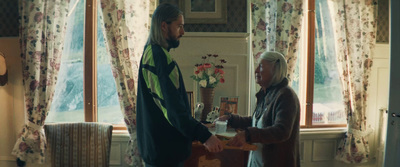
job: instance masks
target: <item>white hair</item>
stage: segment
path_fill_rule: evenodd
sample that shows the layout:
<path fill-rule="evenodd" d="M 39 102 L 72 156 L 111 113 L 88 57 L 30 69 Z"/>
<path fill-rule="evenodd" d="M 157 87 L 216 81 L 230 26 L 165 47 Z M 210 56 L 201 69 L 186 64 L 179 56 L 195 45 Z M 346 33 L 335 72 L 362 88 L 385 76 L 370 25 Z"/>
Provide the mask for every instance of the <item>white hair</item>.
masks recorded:
<path fill-rule="evenodd" d="M 285 58 L 281 53 L 273 51 L 267 51 L 263 53 L 262 53 L 258 61 L 259 64 L 262 61 L 260 60 L 265 60 L 269 62 L 274 63 L 274 75 L 271 82 L 271 85 L 274 86 L 280 83 L 283 79 L 287 77 L 287 63 Z"/>

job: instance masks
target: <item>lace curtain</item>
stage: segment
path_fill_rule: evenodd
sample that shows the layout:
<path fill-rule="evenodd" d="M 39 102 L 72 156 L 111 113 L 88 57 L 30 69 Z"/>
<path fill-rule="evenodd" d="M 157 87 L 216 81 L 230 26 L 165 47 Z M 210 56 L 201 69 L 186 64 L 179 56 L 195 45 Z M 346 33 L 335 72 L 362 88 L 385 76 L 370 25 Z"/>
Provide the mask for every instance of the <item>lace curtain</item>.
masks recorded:
<path fill-rule="evenodd" d="M 141 159 L 137 148 L 136 129 L 136 85 L 140 60 L 148 34 L 149 2 L 148 0 L 101 0 L 101 6 L 103 14 L 105 33 L 108 49 L 111 56 L 112 71 L 116 84 L 121 108 L 130 137 L 126 151 L 125 160 L 127 164 L 135 166 L 142 166 L 142 159 Z"/>
<path fill-rule="evenodd" d="M 268 0 L 264 1 L 256 0 L 252 0 L 251 3 L 252 29 L 251 33 L 252 39 L 252 46 L 254 63 L 256 63 L 260 55 L 265 51 L 276 51 L 282 53 L 286 58 L 288 66 L 288 77 L 289 81 L 292 81 L 294 71 L 297 58 L 299 39 L 300 41 L 301 27 L 303 16 L 303 0 L 287 0 L 283 1 L 275 0 Z"/>
<path fill-rule="evenodd" d="M 40 164 L 44 164 L 45 158 L 46 140 L 43 128 L 46 117 L 48 114 L 53 97 L 58 74 L 60 67 L 61 56 L 63 48 L 63 39 L 65 35 L 67 16 L 69 8 L 69 1 L 32 0 L 19 0 L 20 28 L 20 39 L 23 79 L 23 83 L 25 94 L 25 102 L 26 122 L 18 138 L 12 151 L 12 154 L 22 161 L 36 162 Z"/>
<path fill-rule="evenodd" d="M 372 131 L 366 124 L 367 119 L 366 114 L 366 108 L 367 92 L 372 63 L 372 52 L 375 46 L 376 38 L 376 10 L 377 12 L 376 0 L 328 0 L 329 6 L 334 28 L 336 52 L 337 54 L 337 64 L 342 85 L 342 92 L 347 119 L 348 131 L 340 143 L 337 152 L 336 159 L 348 163 L 356 163 L 367 162 L 370 157 L 369 152 L 368 134 Z"/>

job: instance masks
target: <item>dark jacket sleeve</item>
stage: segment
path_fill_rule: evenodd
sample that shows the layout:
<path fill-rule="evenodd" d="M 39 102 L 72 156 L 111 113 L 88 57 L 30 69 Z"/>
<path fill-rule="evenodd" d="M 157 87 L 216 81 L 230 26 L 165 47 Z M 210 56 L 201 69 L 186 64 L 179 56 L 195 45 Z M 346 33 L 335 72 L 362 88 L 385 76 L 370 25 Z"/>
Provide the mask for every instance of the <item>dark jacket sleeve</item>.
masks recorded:
<path fill-rule="evenodd" d="M 157 68 L 157 76 L 158 74 L 162 94 L 163 96 L 163 105 L 167 111 L 167 118 L 170 122 L 173 127 L 174 127 L 185 136 L 193 140 L 197 140 L 203 143 L 212 135 L 206 127 L 192 117 L 190 113 L 192 113 L 186 110 L 191 108 L 187 107 L 185 101 L 189 100 L 182 97 L 184 97 L 179 90 L 180 87 L 183 86 L 183 81 L 179 75 L 175 75 L 176 78 L 172 78 L 179 81 L 179 88 L 176 87 L 171 79 L 170 73 L 174 70 L 178 70 L 178 66 L 174 62 L 167 64 L 166 56 L 161 49 L 158 53 L 154 53 L 154 56 L 159 56 L 160 60 L 158 64 L 156 64 Z"/>
<path fill-rule="evenodd" d="M 230 119 L 228 121 L 228 126 L 229 126 L 236 129 L 244 129 L 251 126 L 252 122 L 252 117 L 248 116 L 247 117 L 243 117 L 238 115 L 231 115 Z"/>
<path fill-rule="evenodd" d="M 298 116 L 299 118 L 299 103 L 296 95 L 292 94 L 295 93 L 289 90 L 291 89 L 282 89 L 277 95 L 274 102 L 272 103 L 268 112 L 272 112 L 275 116 L 273 120 L 272 125 L 261 129 L 260 128 L 252 127 L 248 128 L 248 132 L 250 137 L 250 143 L 262 143 L 266 144 L 275 143 L 280 143 L 285 141 L 289 139 L 293 130 L 294 125 L 296 122 Z M 264 122 L 264 125 L 268 123 Z M 265 118 L 264 121 L 267 121 Z"/>

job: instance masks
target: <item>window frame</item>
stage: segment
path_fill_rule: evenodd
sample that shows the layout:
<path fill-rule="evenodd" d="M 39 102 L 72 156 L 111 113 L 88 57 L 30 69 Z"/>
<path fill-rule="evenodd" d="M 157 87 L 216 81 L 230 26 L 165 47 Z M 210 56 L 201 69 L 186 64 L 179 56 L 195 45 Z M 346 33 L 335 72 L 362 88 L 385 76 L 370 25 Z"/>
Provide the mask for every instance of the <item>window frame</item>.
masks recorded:
<path fill-rule="evenodd" d="M 97 36 L 97 0 L 86 0 L 85 9 L 85 28 L 84 33 L 85 31 L 84 40 L 84 77 L 83 81 L 84 89 L 83 87 L 84 107 L 84 118 L 85 122 L 98 122 L 97 97 Z M 113 130 L 127 130 L 125 124 L 113 124 Z"/>
<path fill-rule="evenodd" d="M 307 46 L 305 61 L 304 66 L 305 64 L 305 91 L 304 89 L 305 95 L 305 103 L 301 104 L 301 108 L 305 113 L 305 125 L 301 125 L 301 128 L 333 128 L 346 127 L 348 124 L 330 124 L 322 125 L 324 124 L 313 125 L 312 121 L 313 115 L 313 110 L 314 88 L 315 62 L 315 18 L 316 20 L 315 11 L 315 7 L 316 3 L 315 0 L 308 0 L 306 16 L 303 18 L 306 18 L 306 28 L 307 32 L 302 34 L 307 36 L 304 41 Z"/>
<path fill-rule="evenodd" d="M 97 47 L 97 0 L 86 0 L 85 15 L 85 20 L 84 53 L 84 89 L 83 87 L 84 95 L 84 118 L 85 122 L 98 122 L 97 115 L 98 117 L 97 110 L 97 57 L 96 53 Z M 306 42 L 307 47 L 305 60 L 304 64 L 306 68 L 305 75 L 305 97 L 300 97 L 306 100 L 301 106 L 302 109 L 305 113 L 305 125 L 301 125 L 301 128 L 325 128 L 346 127 L 346 124 L 338 124 L 316 125 L 312 125 L 313 109 L 314 88 L 315 58 L 315 0 L 308 0 L 306 16 L 306 28 L 307 32 L 303 33 L 307 37 L 302 41 Z M 126 126 L 123 124 L 113 124 L 115 130 L 126 130 Z"/>
<path fill-rule="evenodd" d="M 97 0 L 86 0 L 85 7 L 85 20 L 84 33 L 85 31 L 84 40 L 84 70 L 83 83 L 84 113 L 84 118 L 85 122 L 98 122 L 97 95 L 98 94 L 97 89 L 97 20 L 97 11 L 98 7 Z M 158 0 L 156 0 L 149 4 L 150 14 L 149 18 L 151 21 L 151 16 L 158 4 Z M 127 130 L 126 125 L 124 124 L 113 124 L 113 130 Z"/>
<path fill-rule="evenodd" d="M 85 15 L 85 20 L 84 51 L 84 75 L 83 80 L 84 84 L 83 92 L 84 90 L 83 98 L 84 96 L 84 116 L 85 122 L 97 122 L 97 64 L 96 60 L 97 38 L 97 12 L 96 14 L 97 6 L 97 0 L 86 0 Z"/>

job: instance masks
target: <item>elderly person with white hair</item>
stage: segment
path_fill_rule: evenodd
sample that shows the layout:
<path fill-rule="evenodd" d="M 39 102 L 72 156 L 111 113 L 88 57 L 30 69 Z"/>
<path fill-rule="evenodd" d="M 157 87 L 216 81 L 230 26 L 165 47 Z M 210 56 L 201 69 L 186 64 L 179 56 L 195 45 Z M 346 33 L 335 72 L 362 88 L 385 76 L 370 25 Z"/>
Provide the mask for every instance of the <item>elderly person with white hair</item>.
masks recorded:
<path fill-rule="evenodd" d="M 295 167 L 300 166 L 299 149 L 300 109 L 298 97 L 291 87 L 288 86 L 287 71 L 287 66 L 285 58 L 281 53 L 275 52 L 264 52 L 261 56 L 257 67 L 255 71 L 255 75 L 256 83 L 262 87 L 256 95 L 257 99 L 257 106 L 252 116 L 244 117 L 236 115 L 225 115 L 220 117 L 219 120 L 228 120 L 228 125 L 234 128 L 243 129 L 243 131 L 239 131 L 229 144 L 235 146 L 241 146 L 246 143 L 250 143 L 258 146 L 257 150 L 250 152 L 249 156 L 248 167 L 259 167 L 263 166 L 274 167 Z"/>

